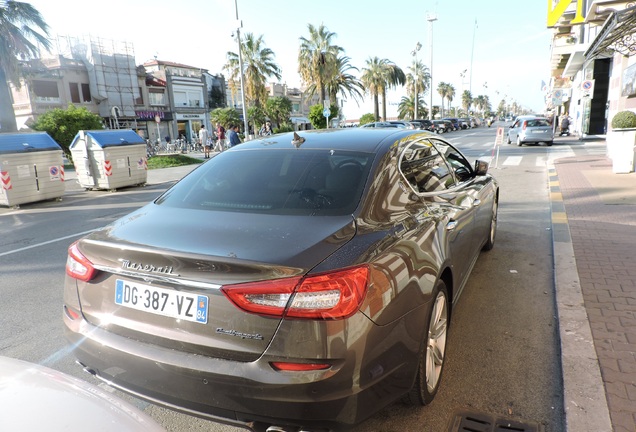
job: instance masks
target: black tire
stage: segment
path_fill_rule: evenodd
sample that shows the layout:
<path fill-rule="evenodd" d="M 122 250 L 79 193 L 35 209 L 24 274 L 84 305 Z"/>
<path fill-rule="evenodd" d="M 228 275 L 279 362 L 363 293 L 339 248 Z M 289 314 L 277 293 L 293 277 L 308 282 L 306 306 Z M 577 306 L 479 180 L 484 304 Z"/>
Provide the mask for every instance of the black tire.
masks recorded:
<path fill-rule="evenodd" d="M 492 210 L 488 235 L 488 237 L 482 249 L 485 251 L 489 251 L 493 249 L 495 242 L 497 226 L 498 210 L 498 204 L 497 197 L 495 197 Z"/>
<path fill-rule="evenodd" d="M 516 142 L 517 146 L 521 146 L 523 145 L 523 141 L 522 143 L 521 139 L 519 135 L 517 136 L 517 140 Z"/>
<path fill-rule="evenodd" d="M 547 146 L 552 146 L 553 145 L 553 141 L 550 141 L 546 142 Z"/>
<path fill-rule="evenodd" d="M 404 402 L 410 405 L 427 405 L 433 400 L 439 388 L 443 370 L 448 332 L 448 326 L 450 322 L 448 292 L 444 280 L 438 281 L 432 294 L 433 301 L 427 313 L 425 337 L 420 352 L 415 381 L 410 391 L 404 396 Z"/>
<path fill-rule="evenodd" d="M 507 143 L 508 145 L 512 144 L 512 142 L 509 135 L 508 135 L 507 139 Z"/>

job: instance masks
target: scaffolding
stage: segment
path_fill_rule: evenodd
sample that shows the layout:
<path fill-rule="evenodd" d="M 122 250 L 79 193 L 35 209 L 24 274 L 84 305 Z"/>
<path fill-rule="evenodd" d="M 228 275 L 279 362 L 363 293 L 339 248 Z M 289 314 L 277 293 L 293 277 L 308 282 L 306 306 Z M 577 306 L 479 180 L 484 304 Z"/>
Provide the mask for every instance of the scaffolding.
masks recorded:
<path fill-rule="evenodd" d="M 98 106 L 99 115 L 107 120 L 111 129 L 127 128 L 136 129 L 135 102 L 140 96 L 133 44 L 90 36 L 57 36 L 54 45 L 58 55 L 80 61 L 85 65 L 88 73 L 91 96 Z"/>

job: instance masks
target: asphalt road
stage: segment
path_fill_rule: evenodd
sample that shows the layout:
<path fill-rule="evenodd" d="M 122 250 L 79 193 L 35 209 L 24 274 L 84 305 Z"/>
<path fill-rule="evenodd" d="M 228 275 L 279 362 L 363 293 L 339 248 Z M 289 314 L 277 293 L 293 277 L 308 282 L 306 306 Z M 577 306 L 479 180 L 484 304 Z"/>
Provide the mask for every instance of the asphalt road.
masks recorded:
<path fill-rule="evenodd" d="M 594 147 L 583 146 L 576 148 L 562 145 L 521 147 L 501 145 L 498 159 L 493 147 L 496 131 L 496 127 L 454 132 L 443 136 L 457 146 L 472 160 L 479 158 L 492 159 L 490 172 L 498 179 L 501 189 L 498 232 L 495 248 L 482 254 L 452 315 L 446 367 L 440 391 L 435 401 L 426 408 L 411 408 L 396 402 L 356 428 L 356 432 L 445 431 L 459 409 L 485 416 L 505 418 L 543 426 L 546 432 L 564 432 L 562 384 L 554 292 L 547 169 L 548 160 L 581 152 L 594 152 Z M 0 318 L 0 354 L 46 365 L 94 383 L 98 382 L 77 367 L 63 336 L 62 311 L 62 289 L 67 246 L 84 233 L 108 223 L 151 200 L 162 192 L 163 185 L 143 188 L 132 188 L 115 192 L 85 192 L 78 186 L 65 195 L 62 202 L 52 201 L 23 205 L 17 210 L 0 207 Z M 113 391 L 144 410 L 170 431 L 236 431 L 243 430 L 196 418 L 158 407 Z"/>

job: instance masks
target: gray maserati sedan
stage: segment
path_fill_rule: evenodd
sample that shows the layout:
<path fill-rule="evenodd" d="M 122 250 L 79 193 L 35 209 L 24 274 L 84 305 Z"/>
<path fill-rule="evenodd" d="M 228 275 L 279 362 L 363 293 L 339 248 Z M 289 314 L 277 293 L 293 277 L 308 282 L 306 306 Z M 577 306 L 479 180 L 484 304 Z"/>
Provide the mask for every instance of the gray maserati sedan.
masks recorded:
<path fill-rule="evenodd" d="M 439 388 L 445 360 L 450 314 L 481 251 L 492 249 L 495 240 L 499 192 L 496 180 L 487 173 L 488 163 L 477 160 L 473 166 L 458 150 L 435 134 L 419 130 L 350 128 L 274 135 L 243 143 L 210 159 L 149 204 L 72 244 L 68 250 L 63 313 L 66 333 L 81 366 L 110 385 L 160 405 L 205 418 L 258 430 L 341 430 L 356 424 L 400 398 L 418 406 L 431 402 Z"/>

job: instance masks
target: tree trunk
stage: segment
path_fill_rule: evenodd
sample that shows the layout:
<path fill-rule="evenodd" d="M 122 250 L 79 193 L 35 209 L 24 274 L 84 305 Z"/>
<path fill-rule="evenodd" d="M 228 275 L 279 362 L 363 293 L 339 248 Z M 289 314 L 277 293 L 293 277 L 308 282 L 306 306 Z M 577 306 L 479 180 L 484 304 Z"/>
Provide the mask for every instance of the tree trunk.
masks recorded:
<path fill-rule="evenodd" d="M 4 69 L 0 65 L 0 133 L 7 132 L 17 132 L 17 126 L 14 109 L 13 108 L 13 101 Z"/>
<path fill-rule="evenodd" d="M 374 98 L 374 117 L 375 121 L 379 121 L 379 97 L 377 92 L 373 94 Z"/>
<path fill-rule="evenodd" d="M 382 108 L 383 112 L 382 121 L 386 121 L 386 91 L 383 87 L 382 94 Z"/>

